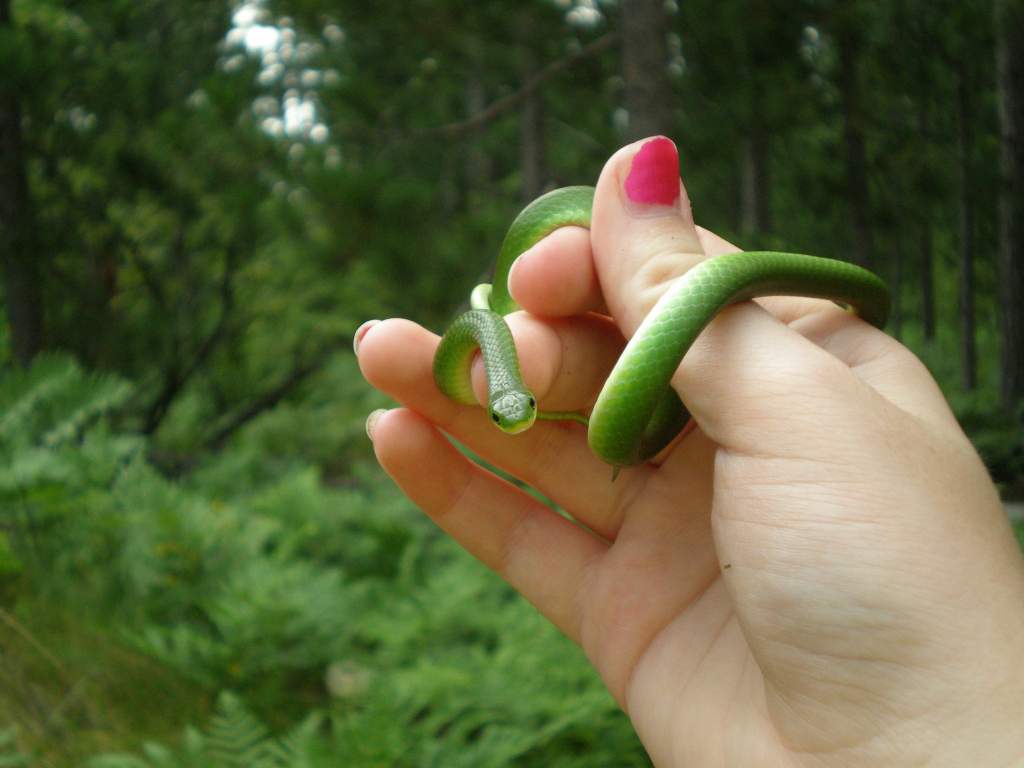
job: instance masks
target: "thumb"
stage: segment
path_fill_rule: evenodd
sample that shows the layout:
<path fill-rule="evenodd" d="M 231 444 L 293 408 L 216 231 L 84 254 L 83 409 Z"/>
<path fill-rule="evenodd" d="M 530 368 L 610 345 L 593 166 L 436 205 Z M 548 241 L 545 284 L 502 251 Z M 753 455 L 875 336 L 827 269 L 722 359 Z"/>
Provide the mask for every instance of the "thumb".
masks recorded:
<path fill-rule="evenodd" d="M 756 449 L 766 441 L 789 444 L 793 429 L 790 413 L 810 402 L 817 403 L 814 416 L 820 419 L 825 403 L 835 404 L 836 393 L 844 404 L 876 394 L 853 377 L 843 363 L 753 303 L 746 302 L 722 312 L 690 350 L 671 382 L 701 427 L 718 445 L 742 451 Z M 654 305 L 680 277 L 705 258 L 686 192 L 679 178 L 679 159 L 674 143 L 664 137 L 656 137 L 621 148 L 605 165 L 595 191 L 591 233 L 594 262 L 606 303 L 624 335 L 630 339 Z"/>
<path fill-rule="evenodd" d="M 658 136 L 626 146 L 612 156 L 603 169 L 596 187 L 591 228 L 591 239 L 595 265 L 608 308 L 626 337 L 630 338 L 643 319 L 672 282 L 706 257 L 692 216 L 689 199 L 679 177 L 679 159 L 675 144 L 666 137 Z"/>

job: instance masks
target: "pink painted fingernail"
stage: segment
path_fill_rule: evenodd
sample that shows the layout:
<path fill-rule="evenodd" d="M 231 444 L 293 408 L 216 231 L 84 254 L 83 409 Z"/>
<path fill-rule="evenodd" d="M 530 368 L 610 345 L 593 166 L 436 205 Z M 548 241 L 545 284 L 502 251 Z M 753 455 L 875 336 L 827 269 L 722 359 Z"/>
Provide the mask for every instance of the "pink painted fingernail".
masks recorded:
<path fill-rule="evenodd" d="M 663 136 L 657 136 L 645 142 L 633 158 L 629 173 L 624 182 L 624 189 L 629 202 L 627 206 L 633 213 L 660 213 L 666 207 L 675 207 L 680 197 L 679 164 L 678 152 L 674 142 Z"/>
<path fill-rule="evenodd" d="M 372 319 L 365 322 L 356 329 L 353 338 L 353 348 L 354 352 L 358 357 L 359 346 L 363 338 L 370 329 L 371 328 L 380 321 L 376 319 Z"/>

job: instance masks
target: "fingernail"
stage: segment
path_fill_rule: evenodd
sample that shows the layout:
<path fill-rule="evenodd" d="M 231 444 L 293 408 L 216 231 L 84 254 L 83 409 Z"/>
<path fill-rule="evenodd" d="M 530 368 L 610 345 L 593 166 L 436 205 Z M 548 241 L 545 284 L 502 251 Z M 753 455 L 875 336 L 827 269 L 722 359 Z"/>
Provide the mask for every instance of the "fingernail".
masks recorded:
<path fill-rule="evenodd" d="M 353 348 L 354 352 L 358 357 L 359 346 L 363 338 L 369 330 L 371 328 L 380 321 L 376 319 L 371 319 L 359 326 L 355 332 L 353 338 Z"/>
<path fill-rule="evenodd" d="M 513 275 L 519 265 L 523 260 L 526 257 L 537 247 L 534 245 L 529 248 L 517 257 L 513 262 L 509 269 L 507 280 L 507 289 L 510 295 L 512 295 L 512 281 Z"/>
<path fill-rule="evenodd" d="M 678 151 L 673 141 L 663 136 L 657 136 L 645 142 L 633 157 L 630 169 L 623 185 L 627 200 L 627 207 L 633 214 L 650 215 L 660 215 L 678 207 L 680 191 Z"/>
<path fill-rule="evenodd" d="M 373 442 L 373 431 L 377 423 L 382 416 L 387 413 L 387 409 L 376 409 L 369 414 L 366 420 L 365 427 L 367 435 L 371 442 Z"/>

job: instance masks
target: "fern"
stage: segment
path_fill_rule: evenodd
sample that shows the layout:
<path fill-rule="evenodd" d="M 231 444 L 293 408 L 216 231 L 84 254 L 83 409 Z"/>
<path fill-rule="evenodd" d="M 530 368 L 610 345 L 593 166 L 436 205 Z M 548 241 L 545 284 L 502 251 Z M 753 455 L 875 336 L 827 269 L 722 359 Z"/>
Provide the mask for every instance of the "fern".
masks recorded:
<path fill-rule="evenodd" d="M 174 766 L 174 763 L 153 763 L 134 755 L 118 753 L 111 753 L 92 758 L 87 764 L 89 768 L 155 768 L 158 766 L 161 768 Z"/>
<path fill-rule="evenodd" d="M 279 740 L 270 745 L 270 749 L 281 768 L 314 768 L 314 760 L 312 756 L 315 747 L 319 742 L 320 733 L 323 723 L 323 719 L 319 713 L 314 712 L 308 716 L 291 731 Z"/>
<path fill-rule="evenodd" d="M 125 381 L 108 376 L 94 375 L 83 376 L 75 387 L 56 392 L 50 402 L 51 412 L 55 417 L 47 430 L 41 437 L 42 444 L 55 447 L 77 438 L 87 424 L 101 415 L 109 412 L 123 404 L 131 393 L 131 388 Z"/>
<path fill-rule="evenodd" d="M 72 479 L 73 470 L 66 458 L 46 449 L 25 447 L 0 465 L 0 498 L 4 495 L 16 496 L 34 488 L 63 483 Z"/>
<path fill-rule="evenodd" d="M 30 757 L 22 752 L 18 747 L 16 739 L 17 734 L 15 728 L 0 729 L 0 768 L 14 768 L 18 766 L 26 766 L 30 765 Z"/>
<path fill-rule="evenodd" d="M 86 373 L 73 359 L 62 356 L 41 356 L 30 368 L 6 373 L 0 380 L 0 493 L 22 496 L 35 488 L 72 483 L 85 467 L 75 462 L 71 452 L 59 450 L 77 441 L 99 417 L 124 403 L 132 390 L 126 381 L 112 376 Z"/>
<path fill-rule="evenodd" d="M 94 757 L 87 764 L 87 768 L 312 768 L 309 755 L 321 724 L 320 716 L 310 716 L 285 737 L 279 739 L 271 736 L 267 727 L 232 693 L 224 692 L 219 695 L 214 713 L 206 730 L 202 731 L 190 727 L 185 730 L 180 748 L 176 750 L 153 742 L 144 744 L 141 755 L 118 753 Z"/>
<path fill-rule="evenodd" d="M 22 442 L 25 437 L 37 431 L 33 419 L 44 404 L 57 393 L 73 384 L 81 377 L 81 370 L 72 358 L 46 355 L 38 357 L 30 368 L 16 370 L 6 373 L 0 385 L 0 444 Z"/>
<path fill-rule="evenodd" d="M 224 690 L 205 724 L 187 728 L 175 743 L 146 742 L 131 751 L 96 756 L 90 768 L 295 768 L 446 765 L 452 768 L 546 765 L 579 767 L 645 763 L 635 735 L 580 653 L 494 576 L 448 541 L 378 476 L 352 471 L 350 485 L 327 488 L 317 468 L 280 460 L 240 436 L 238 443 L 184 478 L 166 478 L 146 461 L 145 438 L 115 433 L 104 416 L 123 402 L 128 387 L 114 378 L 88 375 L 67 358 L 45 358 L 30 370 L 0 378 L 0 510 L 6 510 L 11 561 L 18 564 L 17 579 L 45 604 L 72 606 L 208 692 Z M 281 720 L 302 721 L 283 737 L 267 724 Z"/>
<path fill-rule="evenodd" d="M 85 373 L 71 357 L 49 355 L 38 358 L 29 369 L 7 373 L 0 382 L 0 445 L 16 446 L 34 444 L 54 448 L 78 437 L 85 426 L 97 417 L 123 404 L 131 393 L 131 387 L 125 380 L 109 375 Z"/>
<path fill-rule="evenodd" d="M 276 762 L 269 748 L 269 738 L 267 728 L 247 710 L 243 703 L 235 696 L 229 693 L 222 693 L 218 702 L 218 710 L 212 719 L 209 728 L 206 742 L 208 755 L 218 764 L 227 768 L 276 768 Z"/>

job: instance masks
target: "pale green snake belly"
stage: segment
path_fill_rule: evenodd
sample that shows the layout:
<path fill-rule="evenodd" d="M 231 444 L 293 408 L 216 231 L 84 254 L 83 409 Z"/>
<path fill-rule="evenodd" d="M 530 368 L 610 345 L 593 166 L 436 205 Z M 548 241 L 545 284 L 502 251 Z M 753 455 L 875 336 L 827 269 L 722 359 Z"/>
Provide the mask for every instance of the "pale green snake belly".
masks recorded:
<path fill-rule="evenodd" d="M 676 280 L 648 314 L 626 346 L 603 387 L 589 416 L 588 443 L 596 455 L 616 468 L 644 463 L 672 441 L 690 417 L 669 382 L 694 340 L 720 309 L 732 303 L 769 295 L 791 295 L 826 298 L 845 305 L 871 324 L 882 328 L 889 314 L 889 289 L 877 275 L 847 262 L 800 254 L 765 251 L 730 253 L 703 261 Z M 528 205 L 513 222 L 502 244 L 491 285 L 478 286 L 473 292 L 472 309 L 457 318 L 445 332 L 434 358 L 434 379 L 442 392 L 460 403 L 477 404 L 470 382 L 470 367 L 477 348 L 483 355 L 488 384 L 488 412 L 497 426 L 508 433 L 522 432 L 538 418 L 588 420 L 580 414 L 538 412 L 535 398 L 522 381 L 514 342 L 503 317 L 519 308 L 508 292 L 507 281 L 513 260 L 558 227 L 573 225 L 589 228 L 594 189 L 589 187 L 569 187 L 550 192 Z"/>

